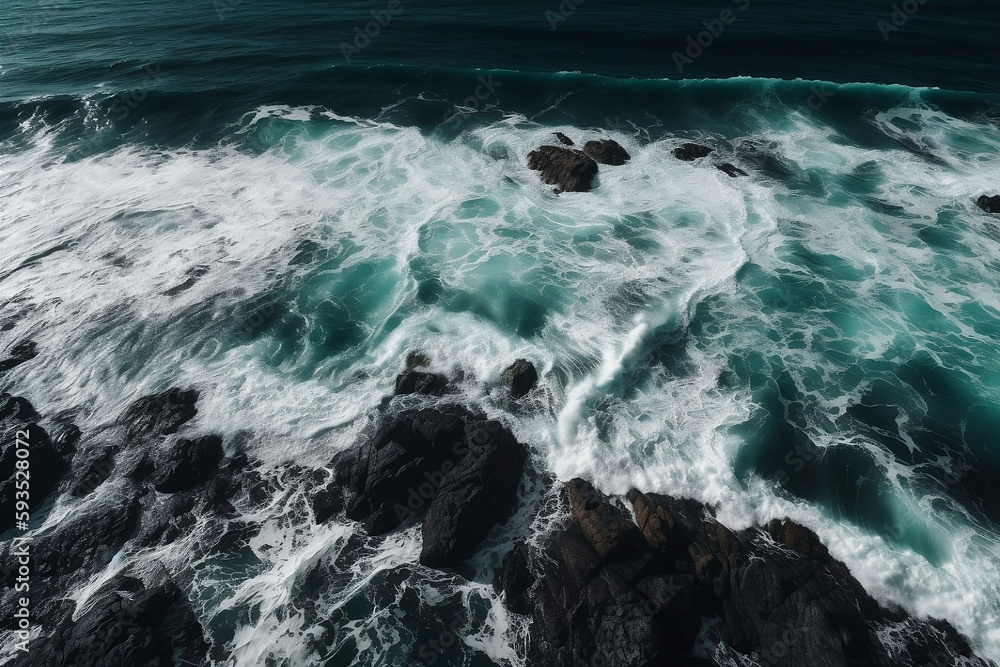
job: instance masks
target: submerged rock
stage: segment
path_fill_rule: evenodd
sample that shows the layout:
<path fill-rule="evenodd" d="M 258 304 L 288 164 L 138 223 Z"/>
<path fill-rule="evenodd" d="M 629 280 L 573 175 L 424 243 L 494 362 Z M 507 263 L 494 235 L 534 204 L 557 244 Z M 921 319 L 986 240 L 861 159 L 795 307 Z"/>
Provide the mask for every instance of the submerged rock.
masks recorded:
<path fill-rule="evenodd" d="M 718 169 L 724 172 L 731 177 L 748 176 L 747 172 L 729 163 L 723 163 L 725 164 L 716 165 Z"/>
<path fill-rule="evenodd" d="M 678 159 L 684 161 L 691 161 L 705 157 L 713 152 L 713 149 L 702 145 L 691 143 L 685 143 L 672 151 L 673 155 Z"/>
<path fill-rule="evenodd" d="M 607 165 L 616 166 L 623 165 L 631 159 L 629 153 L 619 144 L 615 140 L 606 139 L 602 140 L 588 141 L 584 146 L 583 151 L 598 163 Z"/>
<path fill-rule="evenodd" d="M 532 363 L 524 359 L 517 359 L 513 364 L 503 371 L 502 376 L 506 387 L 513 398 L 518 399 L 530 392 L 537 382 L 538 378 L 537 372 Z"/>
<path fill-rule="evenodd" d="M 592 182 L 598 171 L 598 165 L 594 160 L 581 151 L 557 146 L 542 146 L 530 153 L 528 157 L 528 165 L 531 170 L 541 171 L 541 178 L 544 183 L 556 186 L 556 192 L 589 192 L 592 187 Z"/>
<path fill-rule="evenodd" d="M 1000 214 L 1000 195 L 992 196 L 983 195 L 977 200 L 977 204 L 980 208 L 989 213 Z"/>

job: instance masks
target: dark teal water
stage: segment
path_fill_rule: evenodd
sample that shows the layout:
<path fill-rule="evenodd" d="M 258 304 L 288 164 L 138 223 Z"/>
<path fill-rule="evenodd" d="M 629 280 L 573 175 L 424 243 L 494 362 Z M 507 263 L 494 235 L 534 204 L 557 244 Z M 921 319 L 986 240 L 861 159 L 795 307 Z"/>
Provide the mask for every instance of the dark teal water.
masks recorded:
<path fill-rule="evenodd" d="M 245 429 L 276 478 L 291 463 L 320 467 L 354 438 L 390 388 L 407 350 L 420 348 L 460 384 L 463 399 L 508 422 L 542 467 L 562 478 L 585 475 L 609 493 L 638 488 L 700 498 L 735 527 L 786 515 L 813 527 L 876 597 L 954 622 L 987 658 L 1000 659 L 1000 407 L 1000 220 L 974 206 L 979 195 L 1000 193 L 1000 97 L 996 88 L 1000 19 L 991 2 L 911 2 L 894 22 L 892 3 L 692 2 L 477 3 L 423 2 L 8 0 L 0 9 L 0 283 L 3 348 L 31 337 L 42 353 L 1 380 L 48 414 L 71 414 L 87 433 L 109 422 L 131 398 L 177 384 L 200 386 L 206 403 L 195 426 L 230 436 Z M 437 664 L 512 664 L 521 626 L 506 615 L 488 583 L 489 566 L 516 534 L 533 531 L 526 514 L 495 539 L 468 579 L 413 566 L 420 536 L 412 531 L 369 544 L 345 524 L 316 527 L 302 510 L 306 500 L 291 481 L 266 512 L 242 517 L 260 533 L 209 549 L 121 555 L 124 563 L 163 558 L 196 598 L 219 665 L 412 664 L 460 611 L 465 639 Z M 628 166 L 603 169 L 592 193 L 554 196 L 526 166 L 526 155 L 556 130 L 576 140 L 612 136 L 633 154 Z M 511 406 L 497 386 L 500 369 L 522 355 L 539 365 L 543 386 L 524 407 Z M 692 138 L 715 146 L 715 155 L 695 164 L 675 160 L 669 151 Z M 752 175 L 732 180 L 713 167 L 731 161 Z"/>

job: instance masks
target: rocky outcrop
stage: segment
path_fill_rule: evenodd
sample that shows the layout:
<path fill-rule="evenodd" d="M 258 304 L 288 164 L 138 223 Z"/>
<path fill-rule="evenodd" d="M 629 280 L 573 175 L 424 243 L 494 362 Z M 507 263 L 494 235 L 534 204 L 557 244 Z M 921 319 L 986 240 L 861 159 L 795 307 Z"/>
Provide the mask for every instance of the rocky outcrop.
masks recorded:
<path fill-rule="evenodd" d="M 398 527 L 405 521 L 424 518 L 422 562 L 437 567 L 457 565 L 470 556 L 492 527 L 507 518 L 514 504 L 527 452 L 502 425 L 454 404 L 402 413 L 385 421 L 367 441 L 338 455 L 332 463 L 333 477 L 314 495 L 313 508 L 316 520 L 321 523 L 342 511 L 348 519 L 361 522 L 368 534 L 381 535 Z"/>
<path fill-rule="evenodd" d="M 186 490 L 208 481 L 212 478 L 224 456 L 221 437 L 213 435 L 195 439 L 182 439 L 176 442 L 156 465 L 156 474 L 153 485 L 157 491 L 163 493 L 173 493 Z"/>
<path fill-rule="evenodd" d="M 619 144 L 613 140 L 607 139 L 602 140 L 594 140 L 586 142 L 582 151 L 599 164 L 615 166 L 623 165 L 631 159 L 630 154 Z"/>
<path fill-rule="evenodd" d="M 705 146 L 693 143 L 686 143 L 676 148 L 672 152 L 677 159 L 684 161 L 693 161 L 707 156 L 713 152 L 713 149 Z"/>
<path fill-rule="evenodd" d="M 185 390 L 172 388 L 162 393 L 143 397 L 131 404 L 119 418 L 119 422 L 125 425 L 127 438 L 131 438 L 149 435 L 167 435 L 175 433 L 181 425 L 193 418 L 197 413 L 196 403 L 199 396 L 198 391 L 193 389 Z"/>
<path fill-rule="evenodd" d="M 68 463 L 53 443 L 45 429 L 37 425 L 40 417 L 30 402 L 23 398 L 3 393 L 0 397 L 0 466 L 0 533 L 15 525 L 15 495 L 18 479 L 29 480 L 31 507 L 38 508 L 54 489 L 69 468 Z M 16 454 L 19 449 L 25 450 L 30 458 L 30 469 L 18 475 L 18 461 L 23 459 Z"/>
<path fill-rule="evenodd" d="M 592 182 L 598 171 L 598 164 L 582 151 L 556 146 L 542 146 L 528 154 L 528 168 L 541 172 L 541 178 L 544 183 L 556 186 L 556 192 L 589 192 L 592 187 Z"/>
<path fill-rule="evenodd" d="M 977 200 L 977 204 L 980 208 L 989 213 L 1000 214 L 1000 195 L 992 196 L 983 195 Z"/>
<path fill-rule="evenodd" d="M 58 630 L 44 641 L 33 641 L 30 652 L 16 655 L 11 666 L 24 667 L 43 665 L 99 665 L 109 667 L 169 667 L 180 664 L 198 665 L 207 664 L 208 645 L 202 628 L 182 591 L 169 579 L 148 586 L 135 577 L 116 575 L 89 599 L 86 611 L 77 620 L 72 620 L 73 602 L 61 601 L 64 608 Z"/>
<path fill-rule="evenodd" d="M 554 135 L 563 145 L 569 146 L 573 146 L 574 142 L 568 137 L 563 133 L 559 132 L 555 132 Z"/>
<path fill-rule="evenodd" d="M 38 353 L 35 341 L 24 341 L 11 348 L 7 359 L 0 361 L 0 372 L 8 370 L 26 362 L 36 357 Z"/>
<path fill-rule="evenodd" d="M 715 520 L 708 508 L 694 501 L 632 491 L 627 496 L 635 521 L 619 499 L 608 498 L 580 479 L 565 484 L 571 517 L 535 550 L 520 543 L 505 558 L 496 580 L 509 610 L 532 616 L 526 657 L 528 665 L 709 665 L 692 654 L 703 618 L 714 619 L 724 645 L 765 665 L 800 666 L 898 665 L 957 664 L 960 658 L 984 667 L 990 664 L 974 657 L 967 641 L 942 620 L 914 620 L 901 611 L 883 608 L 865 592 L 843 563 L 835 560 L 813 532 L 790 521 L 773 521 L 765 528 L 732 531 Z M 883 645 L 878 631 L 895 627 L 907 640 Z"/>
<path fill-rule="evenodd" d="M 466 438 L 468 453 L 453 470 L 445 475 L 423 518 L 421 563 L 431 567 L 451 567 L 459 565 L 471 556 L 493 526 L 506 521 L 514 506 L 523 468 L 527 457 L 527 450 L 497 421 L 470 420 L 466 424 Z"/>
<path fill-rule="evenodd" d="M 504 383 L 508 391 L 512 398 L 518 399 L 530 392 L 537 382 L 538 376 L 536 369 L 532 363 L 524 359 L 517 359 L 513 364 L 504 370 L 502 375 Z"/>
<path fill-rule="evenodd" d="M 717 165 L 717 169 L 722 171 L 731 177 L 748 176 L 747 172 L 729 163 L 725 163 L 723 164 Z"/>
<path fill-rule="evenodd" d="M 396 395 L 418 394 L 433 395 L 441 395 L 448 389 L 448 379 L 443 375 L 415 370 L 407 370 L 396 377 L 395 390 Z"/>

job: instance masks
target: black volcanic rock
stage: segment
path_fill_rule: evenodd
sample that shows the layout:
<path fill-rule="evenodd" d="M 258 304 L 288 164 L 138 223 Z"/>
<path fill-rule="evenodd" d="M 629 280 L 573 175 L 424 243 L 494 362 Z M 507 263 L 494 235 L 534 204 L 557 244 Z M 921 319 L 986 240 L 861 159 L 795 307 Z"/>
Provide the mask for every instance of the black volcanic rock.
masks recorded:
<path fill-rule="evenodd" d="M 564 145 L 569 146 L 573 146 L 574 142 L 568 137 L 564 133 L 558 132 L 553 133 L 559 141 Z"/>
<path fill-rule="evenodd" d="M 716 521 L 708 508 L 697 502 L 632 491 L 627 496 L 636 517 L 580 479 L 567 482 L 571 519 L 548 535 L 538 549 L 519 544 L 505 558 L 495 581 L 509 610 L 531 616 L 526 662 L 527 666 L 592 664 L 597 655 L 607 665 L 703 665 L 689 656 L 704 617 L 716 619 L 716 628 L 726 646 L 766 664 L 794 667 L 865 665 L 919 667 L 929 664 L 957 664 L 960 658 L 980 667 L 993 664 L 974 657 L 967 640 L 944 621 L 912 619 L 902 611 L 885 609 L 865 592 L 843 563 L 835 560 L 813 532 L 790 521 L 773 521 L 765 528 L 732 531 Z M 882 643 L 877 633 L 890 626 L 899 634 L 892 645 Z"/>
<path fill-rule="evenodd" d="M 691 143 L 685 143 L 672 151 L 673 155 L 678 159 L 684 161 L 691 161 L 705 157 L 714 151 L 713 149 L 702 145 Z"/>
<path fill-rule="evenodd" d="M 509 393 L 513 398 L 518 399 L 530 392 L 537 382 L 538 378 L 537 372 L 532 363 L 524 359 L 517 359 L 513 364 L 504 370 L 502 376 Z"/>
<path fill-rule="evenodd" d="M 977 204 L 980 208 L 989 213 L 1000 214 L 1000 195 L 990 197 L 990 196 L 983 195 L 977 200 Z"/>
<path fill-rule="evenodd" d="M 506 596 L 504 603 L 507 608 L 516 613 L 524 615 L 531 615 L 533 610 L 533 604 L 531 600 L 531 590 L 536 581 L 535 576 L 530 567 L 530 555 L 528 545 L 523 541 L 519 541 L 504 557 L 500 569 L 497 573 L 494 583 L 495 588 L 504 592 Z"/>
<path fill-rule="evenodd" d="M 40 418 L 30 402 L 23 398 L 1 393 L 0 398 L 0 468 L 0 533 L 14 525 L 17 487 L 18 479 L 28 479 L 30 486 L 30 505 L 37 514 L 37 509 L 55 488 L 70 467 L 56 449 L 46 431 L 36 423 Z M 30 469 L 18 476 L 18 461 L 23 459 L 17 455 L 18 449 L 27 450 Z M 19 441 L 27 446 L 18 447 Z"/>
<path fill-rule="evenodd" d="M 445 405 L 435 408 L 408 411 L 386 420 L 369 439 L 337 455 L 332 462 L 333 476 L 312 496 L 315 519 L 320 524 L 343 511 L 347 519 L 361 522 L 368 534 L 381 535 L 398 527 L 405 521 L 424 518 L 422 563 L 435 567 L 457 566 L 474 552 L 491 528 L 508 517 L 513 507 L 528 451 L 498 422 L 488 420 L 458 405 Z"/>
<path fill-rule="evenodd" d="M 170 449 L 162 461 L 156 464 L 156 478 L 154 482 L 156 490 L 162 493 L 173 493 L 188 489 L 211 480 L 224 456 L 221 436 L 211 435 L 196 439 L 181 439 Z"/>
<path fill-rule="evenodd" d="M 724 172 L 731 177 L 748 176 L 747 172 L 729 163 L 723 163 L 725 164 L 716 165 L 718 169 Z"/>
<path fill-rule="evenodd" d="M 167 435 L 175 433 L 181 425 L 193 418 L 197 413 L 196 403 L 198 398 L 197 390 L 182 390 L 178 388 L 172 388 L 159 394 L 142 397 L 131 404 L 119 418 L 119 422 L 125 425 L 127 438 L 149 435 Z"/>
<path fill-rule="evenodd" d="M 589 192 L 592 187 L 592 182 L 598 171 L 598 165 L 594 160 L 581 151 L 573 149 L 555 146 L 542 146 L 528 154 L 528 165 L 530 169 L 540 171 L 543 183 L 556 186 L 556 192 Z"/>
<path fill-rule="evenodd" d="M 68 601 L 45 618 L 34 620 L 53 632 L 48 636 L 32 641 L 30 653 L 16 654 L 12 667 L 33 667 L 37 665 L 100 665 L 104 667 L 172 667 L 179 664 L 198 665 L 207 664 L 208 645 L 203 630 L 188 600 L 174 583 L 168 579 L 147 588 L 141 581 L 132 577 L 117 575 L 92 596 L 85 611 L 74 621 L 72 617 L 73 603 Z"/>
<path fill-rule="evenodd" d="M 336 506 L 341 505 L 348 519 L 361 522 L 369 534 L 379 535 L 394 529 L 411 516 L 422 515 L 444 478 L 469 451 L 465 438 L 465 422 L 472 414 L 457 405 L 406 412 L 391 419 L 379 427 L 374 436 L 360 445 L 340 453 L 333 461 L 334 477 L 322 490 L 313 504 L 319 521 L 321 516 L 328 518 L 341 510 Z"/>
<path fill-rule="evenodd" d="M 10 351 L 8 358 L 0 362 L 0 372 L 6 371 L 30 360 L 36 357 L 38 353 L 36 343 L 32 341 L 25 341 L 14 346 Z"/>
<path fill-rule="evenodd" d="M 139 499 L 131 492 L 113 492 L 102 498 L 102 502 L 90 501 L 57 525 L 35 537 L 32 549 L 33 573 L 37 573 L 40 578 L 61 578 L 80 571 L 90 573 L 107 565 L 112 558 L 133 535 L 137 527 L 140 511 Z"/>
<path fill-rule="evenodd" d="M 415 394 L 440 395 L 447 389 L 448 381 L 444 375 L 413 370 L 407 370 L 396 377 L 395 392 L 398 395 Z"/>
<path fill-rule="evenodd" d="M 456 566 L 471 556 L 493 526 L 506 520 L 514 507 L 524 464 L 527 458 L 527 450 L 498 421 L 468 420 L 464 428 L 469 452 L 442 480 L 440 487 L 430 503 L 422 525 L 423 545 L 419 562 L 430 567 Z"/>
<path fill-rule="evenodd" d="M 607 165 L 616 166 L 623 165 L 631 159 L 629 153 L 619 144 L 613 140 L 606 139 L 604 140 L 595 140 L 586 142 L 583 148 L 584 152 L 598 163 Z"/>

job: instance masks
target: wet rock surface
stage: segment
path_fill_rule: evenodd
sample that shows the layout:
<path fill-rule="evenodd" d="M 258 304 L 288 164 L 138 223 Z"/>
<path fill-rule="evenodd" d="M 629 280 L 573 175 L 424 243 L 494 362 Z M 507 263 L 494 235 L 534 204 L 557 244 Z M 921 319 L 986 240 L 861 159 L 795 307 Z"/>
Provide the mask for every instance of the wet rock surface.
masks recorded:
<path fill-rule="evenodd" d="M 991 196 L 983 195 L 977 201 L 977 205 L 983 210 L 989 213 L 1000 214 L 1000 195 Z"/>
<path fill-rule="evenodd" d="M 684 161 L 693 161 L 705 157 L 714 152 L 712 148 L 698 144 L 692 143 L 686 143 L 676 148 L 672 152 L 677 159 Z"/>
<path fill-rule="evenodd" d="M 321 523 L 342 512 L 350 520 L 359 521 L 370 535 L 381 535 L 398 527 L 407 521 L 424 518 L 422 562 L 435 567 L 454 566 L 468 558 L 493 526 L 507 518 L 515 502 L 527 451 L 502 425 L 454 404 L 409 411 L 387 419 L 368 440 L 339 454 L 332 463 L 333 476 L 314 496 L 313 509 L 316 520 Z"/>
<path fill-rule="evenodd" d="M 635 521 L 621 499 L 608 498 L 581 479 L 566 483 L 566 499 L 572 517 L 551 533 L 537 550 L 520 543 L 505 557 L 495 581 L 511 611 L 532 616 L 526 662 L 530 665 L 708 665 L 705 656 L 694 655 L 694 643 L 705 619 L 713 621 L 724 645 L 763 664 L 789 666 L 924 665 L 935 656 L 956 662 L 959 656 L 980 667 L 991 664 L 974 657 L 966 640 L 944 621 L 911 619 L 905 612 L 881 607 L 809 529 L 789 521 L 773 521 L 766 527 L 733 532 L 715 520 L 708 508 L 694 501 L 632 491 L 627 496 Z M 881 643 L 877 632 L 894 627 L 906 638 L 904 652 Z"/>
<path fill-rule="evenodd" d="M 588 141 L 583 147 L 583 151 L 597 163 L 612 166 L 621 166 L 628 162 L 631 158 L 630 154 L 619 144 L 615 140 L 605 139 Z"/>
<path fill-rule="evenodd" d="M 538 377 L 537 371 L 532 363 L 524 359 L 517 359 L 514 363 L 503 371 L 502 375 L 504 383 L 511 397 L 517 399 L 521 398 L 529 393 L 537 383 Z"/>
<path fill-rule="evenodd" d="M 528 168 L 541 172 L 542 183 L 556 186 L 556 192 L 587 192 L 591 190 L 593 180 L 598 172 L 598 164 L 582 151 L 556 146 L 542 146 L 528 154 Z"/>

